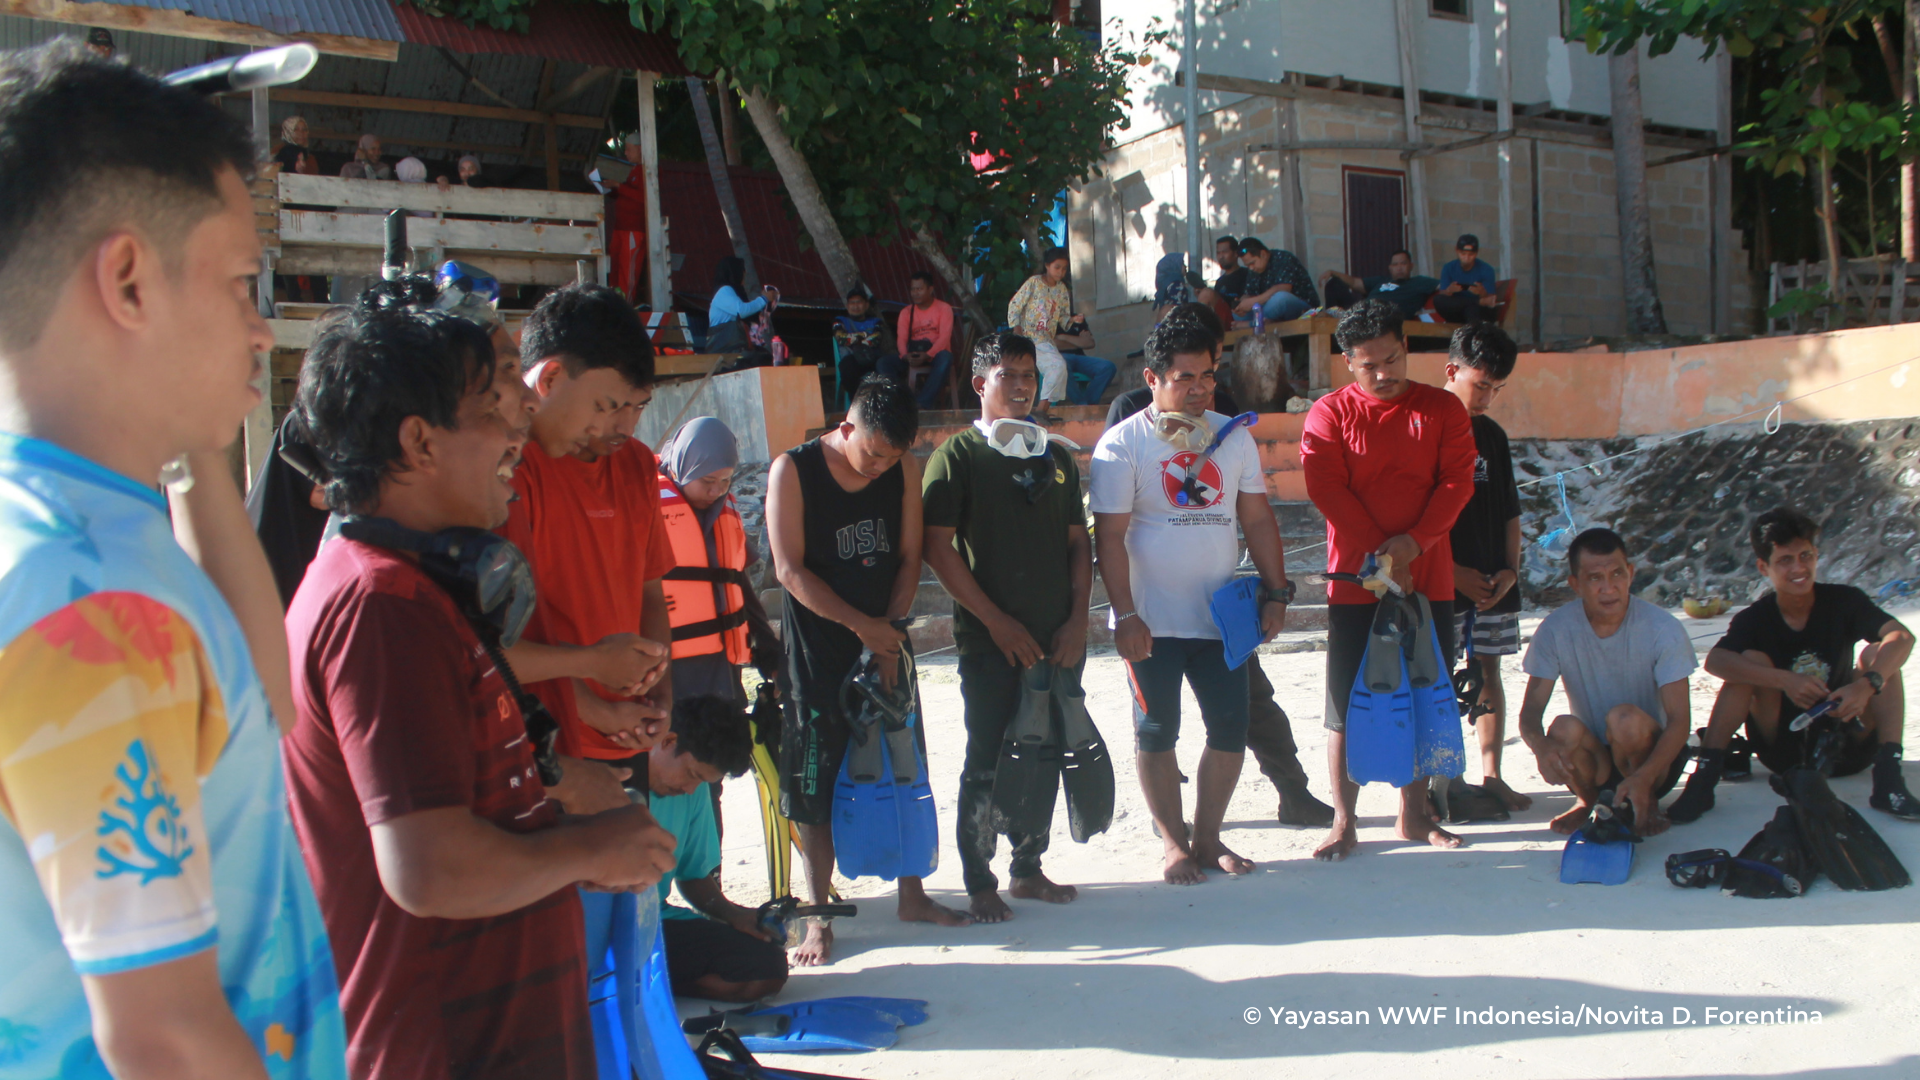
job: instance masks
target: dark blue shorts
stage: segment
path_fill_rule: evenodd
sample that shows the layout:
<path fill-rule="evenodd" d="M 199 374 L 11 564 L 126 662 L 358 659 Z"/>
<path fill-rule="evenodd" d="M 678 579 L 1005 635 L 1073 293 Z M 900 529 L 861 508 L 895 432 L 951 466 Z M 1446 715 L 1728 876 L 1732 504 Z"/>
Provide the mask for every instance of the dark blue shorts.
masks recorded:
<path fill-rule="evenodd" d="M 1149 658 L 1127 665 L 1134 696 L 1134 724 L 1139 752 L 1165 752 L 1175 749 L 1181 721 L 1181 685 L 1183 677 L 1192 688 L 1200 706 L 1208 748 L 1233 755 L 1245 752 L 1249 717 L 1249 686 L 1247 665 L 1228 670 L 1221 640 L 1154 637 Z"/>

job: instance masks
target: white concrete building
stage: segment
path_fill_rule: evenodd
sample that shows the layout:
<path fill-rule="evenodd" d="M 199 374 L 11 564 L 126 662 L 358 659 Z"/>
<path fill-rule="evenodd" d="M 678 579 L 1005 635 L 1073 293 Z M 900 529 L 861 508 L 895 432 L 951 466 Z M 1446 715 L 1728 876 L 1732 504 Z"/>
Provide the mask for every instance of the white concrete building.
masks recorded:
<path fill-rule="evenodd" d="M 1299 255 L 1317 279 L 1323 269 L 1377 275 L 1394 248 L 1412 249 L 1418 273 L 1437 274 L 1459 233 L 1474 232 L 1501 279 L 1516 279 L 1516 303 L 1507 326 L 1524 344 L 1623 332 L 1607 59 L 1563 37 L 1564 0 L 1198 0 L 1196 30 L 1201 258 L 1210 258 L 1215 236 L 1255 236 Z M 1127 126 L 1098 176 L 1071 195 L 1068 219 L 1078 306 L 1090 316 L 1108 354 L 1135 349 L 1149 324 L 1154 267 L 1160 256 L 1187 249 L 1187 184 L 1179 3 L 1104 0 L 1107 37 L 1171 27 L 1175 39 L 1132 73 Z M 1731 142 L 1728 60 L 1686 42 L 1666 56 L 1640 60 L 1657 277 L 1670 331 L 1691 334 L 1744 330 L 1747 278 L 1740 238 L 1728 225 L 1731 157 L 1706 155 L 1659 163 Z M 1499 139 L 1503 19 L 1510 39 L 1511 138 Z M 1501 149 L 1508 154 L 1509 230 L 1501 228 Z M 1421 91 L 1412 132 L 1403 91 L 1409 68 Z M 1459 150 L 1433 148 L 1491 136 Z"/>

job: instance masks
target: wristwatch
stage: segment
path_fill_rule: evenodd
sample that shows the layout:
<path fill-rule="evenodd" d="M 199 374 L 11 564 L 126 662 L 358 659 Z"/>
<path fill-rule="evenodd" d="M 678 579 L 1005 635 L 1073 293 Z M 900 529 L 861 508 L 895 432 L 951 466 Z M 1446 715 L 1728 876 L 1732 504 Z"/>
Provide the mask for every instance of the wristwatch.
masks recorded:
<path fill-rule="evenodd" d="M 1283 605 L 1291 605 L 1295 597 L 1297 590 L 1296 583 L 1289 579 L 1282 588 L 1264 590 L 1263 599 L 1270 602 L 1277 602 Z"/>
<path fill-rule="evenodd" d="M 1864 680 L 1871 686 L 1876 697 L 1881 692 L 1886 678 L 1876 671 L 1868 670 L 1863 673 Z"/>

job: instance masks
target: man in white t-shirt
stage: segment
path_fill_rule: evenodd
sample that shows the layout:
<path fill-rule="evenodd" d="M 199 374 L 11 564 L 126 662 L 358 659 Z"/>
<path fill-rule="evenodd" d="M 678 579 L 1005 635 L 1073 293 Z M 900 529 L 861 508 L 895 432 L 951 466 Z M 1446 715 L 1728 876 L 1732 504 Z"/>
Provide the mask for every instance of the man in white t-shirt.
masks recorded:
<path fill-rule="evenodd" d="M 1194 469 L 1230 418 L 1207 410 L 1215 386 L 1213 336 L 1194 319 L 1170 315 L 1147 338 L 1145 376 L 1154 404 L 1104 433 L 1092 456 L 1090 507 L 1095 517 L 1099 566 L 1109 596 L 1117 650 L 1128 665 L 1133 689 L 1138 778 L 1165 848 L 1164 878 L 1172 884 L 1200 884 L 1207 868 L 1245 875 L 1253 865 L 1222 845 L 1218 831 L 1245 758 L 1249 681 L 1245 665 L 1229 671 L 1219 631 L 1208 612 L 1211 595 L 1230 581 L 1239 562 L 1241 530 L 1266 589 L 1261 608 L 1261 633 L 1269 639 L 1281 629 L 1293 589 L 1285 576 L 1278 526 L 1269 504 L 1255 441 L 1244 428 L 1230 432 L 1204 464 Z M 1183 676 L 1196 695 L 1208 737 L 1201 759 L 1192 836 L 1186 827 L 1174 750 L 1180 723 L 1180 689 Z"/>

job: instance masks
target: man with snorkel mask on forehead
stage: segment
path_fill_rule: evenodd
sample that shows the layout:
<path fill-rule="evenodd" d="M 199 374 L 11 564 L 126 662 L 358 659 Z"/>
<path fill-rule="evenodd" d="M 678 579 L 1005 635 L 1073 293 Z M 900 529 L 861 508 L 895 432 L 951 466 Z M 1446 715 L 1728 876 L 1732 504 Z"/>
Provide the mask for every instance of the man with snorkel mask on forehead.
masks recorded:
<path fill-rule="evenodd" d="M 1029 418 L 1040 384 L 1034 342 L 1021 334 L 1006 332 L 983 338 L 974 351 L 972 381 L 982 403 L 979 420 L 938 447 L 927 464 L 923 489 L 926 561 L 955 600 L 954 626 L 968 739 L 955 830 L 972 914 L 977 921 L 1000 922 L 1012 917 L 990 869 L 998 832 L 1005 831 L 1012 849 L 1010 892 L 1017 898 L 1065 904 L 1077 898 L 1075 889 L 1048 881 L 1039 866 L 1049 841 L 1048 829 L 998 828 L 993 816 L 996 773 L 1005 737 L 1023 702 L 1023 677 L 1038 667 L 1054 666 L 1039 676 L 1077 679 L 1084 661 L 1091 576 L 1091 552 L 1073 449 L 1050 438 L 1046 428 Z M 1045 816 L 1050 821 L 1054 786 L 1045 784 Z"/>
<path fill-rule="evenodd" d="M 1169 316 L 1147 338 L 1145 379 L 1153 394 L 1153 405 L 1105 432 L 1093 454 L 1091 496 L 1101 572 L 1110 598 L 1116 648 L 1127 662 L 1134 695 L 1138 776 L 1165 849 L 1164 878 L 1174 884 L 1201 884 L 1208 869 L 1246 875 L 1254 866 L 1221 843 L 1219 829 L 1244 761 L 1249 710 L 1248 672 L 1244 664 L 1231 669 L 1208 601 L 1233 578 L 1240 556 L 1240 532 L 1261 578 L 1260 632 L 1265 641 L 1281 630 L 1292 589 L 1285 576 L 1281 544 L 1254 441 L 1222 414 L 1208 411 L 1215 383 L 1214 337 L 1197 319 Z M 1208 743 L 1198 769 L 1198 791 L 1191 837 L 1181 807 L 1180 775 L 1174 754 L 1180 719 L 1180 682 L 1184 677 L 1199 701 Z"/>

